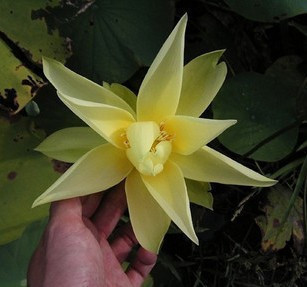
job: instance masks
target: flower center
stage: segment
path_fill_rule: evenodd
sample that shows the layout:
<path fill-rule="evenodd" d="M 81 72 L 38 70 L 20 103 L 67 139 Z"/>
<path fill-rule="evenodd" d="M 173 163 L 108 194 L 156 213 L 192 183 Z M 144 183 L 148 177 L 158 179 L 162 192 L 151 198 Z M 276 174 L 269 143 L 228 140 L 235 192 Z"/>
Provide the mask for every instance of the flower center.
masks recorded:
<path fill-rule="evenodd" d="M 127 156 L 131 162 L 139 172 L 145 175 L 149 175 L 154 176 L 158 174 L 163 170 L 164 164 L 167 161 L 172 149 L 172 145 L 171 143 L 175 136 L 167 133 L 164 128 L 164 124 L 162 122 L 159 127 L 155 122 L 138 122 L 130 125 L 126 131 L 122 136 L 124 144 L 127 148 L 126 152 Z"/>

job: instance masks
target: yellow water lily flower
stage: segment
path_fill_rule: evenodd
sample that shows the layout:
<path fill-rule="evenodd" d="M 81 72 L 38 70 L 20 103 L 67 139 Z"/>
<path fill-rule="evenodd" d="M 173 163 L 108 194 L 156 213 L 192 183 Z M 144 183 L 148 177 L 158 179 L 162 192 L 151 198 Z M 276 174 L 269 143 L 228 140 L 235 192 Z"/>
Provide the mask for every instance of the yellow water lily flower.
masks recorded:
<path fill-rule="evenodd" d="M 71 71 L 61 64 L 53 60 L 45 58 L 43 62 L 44 73 L 56 89 L 61 100 L 91 128 L 68 128 L 54 133 L 38 146 L 37 150 L 56 159 L 74 163 L 51 187 L 35 200 L 33 207 L 45 203 L 94 193 L 108 189 L 126 178 L 125 188 L 132 227 L 138 240 L 143 247 L 153 252 L 157 252 L 172 220 L 196 245 L 198 240 L 193 227 L 185 178 L 205 182 L 258 186 L 271 186 L 276 182 L 251 170 L 205 145 L 237 121 L 233 120 L 215 120 L 198 118 L 208 106 L 220 88 L 226 76 L 226 63 L 218 63 L 223 51 L 217 51 L 198 56 L 184 67 L 184 37 L 187 19 L 185 14 L 178 23 L 162 47 L 148 71 L 142 83 L 137 97 L 128 89 L 118 84 L 101 86 Z"/>

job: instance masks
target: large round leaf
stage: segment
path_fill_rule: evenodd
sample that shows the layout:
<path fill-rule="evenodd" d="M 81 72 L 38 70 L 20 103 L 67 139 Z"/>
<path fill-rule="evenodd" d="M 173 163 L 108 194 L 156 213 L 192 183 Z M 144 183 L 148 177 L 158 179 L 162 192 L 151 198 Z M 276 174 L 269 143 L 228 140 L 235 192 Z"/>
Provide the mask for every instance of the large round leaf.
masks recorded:
<path fill-rule="evenodd" d="M 298 131 L 297 127 L 289 127 L 296 121 L 295 96 L 295 92 L 291 86 L 271 77 L 251 72 L 237 75 L 226 82 L 213 103 L 214 118 L 219 119 L 237 119 L 238 123 L 223 133 L 219 138 L 222 144 L 232 151 L 237 153 L 243 155 L 254 149 L 258 144 L 262 143 L 264 144 L 248 156 L 254 159 L 265 161 L 276 161 L 281 159 L 290 153 L 293 149 L 297 141 Z M 271 136 L 279 132 L 275 137 L 270 139 Z M 281 132 L 284 128 L 285 132 Z"/>
<path fill-rule="evenodd" d="M 64 62 L 69 55 L 69 51 L 67 47 L 66 39 L 60 36 L 58 29 L 50 29 L 47 25 L 43 16 L 37 15 L 36 11 L 40 9 L 43 10 L 50 6 L 59 5 L 60 1 L 56 0 L 51 1 L 41 0 L 15 1 L 7 0 L 0 0 L 0 31 L 2 32 L 22 50 L 29 58 L 35 62 L 41 62 L 41 57 L 42 55 L 54 58 L 60 61 Z"/>
<path fill-rule="evenodd" d="M 251 20 L 265 22 L 273 22 L 280 21 L 284 19 L 296 16 L 302 14 L 307 13 L 307 0 L 244 0 L 224 0 L 230 6 L 232 10 L 241 15 Z"/>
<path fill-rule="evenodd" d="M 47 215 L 48 209 L 48 205 L 32 209 L 31 206 L 34 200 L 52 184 L 60 175 L 57 163 L 38 153 L 32 150 L 41 142 L 45 135 L 40 131 L 36 129 L 32 120 L 28 118 L 20 118 L 22 117 L 7 119 L 0 116 L 0 219 L 0 244 L 3 244 L 19 237 L 26 226 L 30 223 Z"/>
<path fill-rule="evenodd" d="M 265 74 L 275 79 L 280 82 L 292 87 L 293 94 L 297 94 L 296 100 L 297 102 L 297 113 L 300 118 L 306 119 L 307 115 L 307 103 L 306 99 L 307 95 L 306 75 L 304 69 L 304 63 L 303 59 L 298 56 L 294 55 L 288 55 L 279 58 L 267 69 Z"/>
<path fill-rule="evenodd" d="M 38 89 L 44 84 L 41 78 L 36 75 L 23 65 L 21 61 L 16 58 L 8 46 L 0 39 L 0 58 L 1 56 L 0 65 L 0 108 L 6 110 L 10 113 L 16 113 L 22 109 L 36 94 Z"/>
<path fill-rule="evenodd" d="M 128 79 L 143 65 L 150 65 L 154 57 L 162 45 L 172 27 L 173 21 L 173 8 L 172 1 L 168 0 L 132 0 L 128 1 L 124 0 L 95 0 L 89 5 L 70 22 L 62 27 L 64 32 L 71 39 L 73 56 L 69 63 L 72 68 L 87 77 L 102 84 L 102 80 L 109 82 L 122 82 Z"/>

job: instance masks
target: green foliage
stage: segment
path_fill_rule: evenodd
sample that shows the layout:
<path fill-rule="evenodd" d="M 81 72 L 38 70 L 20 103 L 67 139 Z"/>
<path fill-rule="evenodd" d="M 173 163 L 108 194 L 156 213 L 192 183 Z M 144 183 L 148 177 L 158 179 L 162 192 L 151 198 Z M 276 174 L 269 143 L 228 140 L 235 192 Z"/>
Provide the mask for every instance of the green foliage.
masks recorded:
<path fill-rule="evenodd" d="M 302 14 L 307 13 L 307 2 L 304 0 L 248 0 L 250 1 L 242 0 L 226 0 L 225 2 L 230 6 L 232 10 L 241 15 L 251 20 L 265 22 L 275 22 L 279 21 L 298 15 Z"/>
<path fill-rule="evenodd" d="M 0 117 L 0 147 L 1 151 L 0 156 L 0 219 L 1 217 L 0 226 L 0 244 L 3 244 L 19 237 L 27 225 L 33 221 L 37 220 L 46 216 L 48 211 L 48 206 L 31 209 L 31 206 L 36 197 L 52 183 L 61 174 L 56 171 L 56 163 L 38 153 L 33 150 L 41 141 L 44 137 L 44 132 L 36 128 L 33 121 L 29 118 L 18 117 L 10 119 Z"/>
<path fill-rule="evenodd" d="M 26 278 L 27 274 L 27 267 L 33 252 L 38 244 L 40 238 L 44 228 L 46 224 L 46 219 L 35 222 L 28 226 L 19 239 L 14 241 L 9 244 L 5 246 L 0 246 L 0 277 L 1 287 L 8 287 L 27 286 L 27 282 Z"/>
<path fill-rule="evenodd" d="M 248 153 L 249 157 L 257 160 L 268 161 L 277 161 L 283 158 L 292 152 L 297 141 L 298 132 L 298 128 L 295 124 L 296 120 L 296 103 L 294 91 L 291 85 L 261 74 L 250 72 L 237 75 L 226 82 L 220 91 L 213 104 L 214 117 L 217 119 L 237 119 L 238 123 L 222 134 L 219 138 L 222 144 L 232 151 L 242 155 Z M 253 151 L 252 150 L 261 143 L 260 147 Z M 287 129 L 280 134 L 283 129 Z"/>
<path fill-rule="evenodd" d="M 21 49 L 29 59 L 36 63 L 41 63 L 41 59 L 42 55 L 54 58 L 64 63 L 70 53 L 67 47 L 67 43 L 65 39 L 59 35 L 59 30 L 47 26 L 43 18 L 37 12 L 60 4 L 60 0 L 41 0 L 19 1 L 2 0 L 0 3 L 0 31 L 3 33 Z"/>
<path fill-rule="evenodd" d="M 71 63 L 71 67 L 75 70 L 82 72 L 83 75 L 98 82 L 104 80 L 108 82 L 122 82 L 128 79 L 143 65 L 150 65 L 155 55 L 168 34 L 172 26 L 172 6 L 170 1 L 160 0 L 151 0 L 147 1 L 139 0 L 134 0 L 130 1 L 120 0 L 115 1 L 109 0 L 99 0 L 91 2 L 81 10 L 79 10 L 68 26 L 64 26 L 63 28 L 72 41 L 72 49 L 74 53 Z"/>
<path fill-rule="evenodd" d="M 222 59 L 229 66 L 227 80 L 212 106 L 213 117 L 220 119 L 238 119 L 238 123 L 220 136 L 219 141 L 211 142 L 226 154 L 228 148 L 242 162 L 279 180 L 281 185 L 269 191 L 230 186 L 213 185 L 209 193 L 209 186 L 187 179 L 188 190 L 191 201 L 207 208 L 192 205 L 193 217 L 200 242 L 200 247 L 191 246 L 178 232 L 171 232 L 166 237 L 157 266 L 145 286 L 180 286 L 241 286 L 245 285 L 274 286 L 306 286 L 304 276 L 307 265 L 300 256 L 304 238 L 302 225 L 307 223 L 301 210 L 306 208 L 306 120 L 307 116 L 306 43 L 307 30 L 304 15 L 307 11 L 307 2 L 303 0 L 193 0 L 146 0 L 105 0 L 87 1 L 34 0 L 22 1 L 1 0 L 0 5 L 0 217 L 0 244 L 7 244 L 0 247 L 0 286 L 26 286 L 26 271 L 30 256 L 37 243 L 45 223 L 40 220 L 48 214 L 48 206 L 30 209 L 34 199 L 50 186 L 68 165 L 48 158 L 32 150 L 48 135 L 62 128 L 84 126 L 83 122 L 62 104 L 51 87 L 47 85 L 40 66 L 42 55 L 59 60 L 77 72 L 101 84 L 105 81 L 112 83 L 127 82 L 135 93 L 146 70 L 173 26 L 175 15 L 177 20 L 187 11 L 189 18 L 186 42 L 187 59 L 217 49 L 227 49 Z M 136 96 L 116 83 L 109 86 L 135 109 Z M 261 245 L 266 254 L 259 252 L 260 234 L 255 219 L 263 235 Z M 258 211 L 255 207 L 266 197 Z M 293 245 L 296 252 L 291 253 Z"/>
<path fill-rule="evenodd" d="M 294 245 L 297 250 L 301 252 L 304 243 L 303 220 L 302 222 L 303 214 L 303 203 L 300 197 L 296 198 L 293 208 L 291 210 L 289 215 L 284 223 L 282 221 L 290 199 L 291 195 L 290 191 L 280 186 L 271 189 L 268 195 L 267 201 L 261 209 L 265 212 L 265 216 L 260 216 L 255 219 L 262 233 L 262 240 L 261 245 L 263 251 L 275 251 L 285 247 L 286 243 L 292 236 L 294 241 Z"/>
<path fill-rule="evenodd" d="M 1 96 L 8 105 L 6 110 L 10 113 L 16 113 L 22 109 L 36 94 L 39 88 L 43 86 L 43 80 L 23 65 L 21 61 L 16 58 L 8 46 L 0 39 L 0 53 L 1 57 L 0 68 L 0 100 Z"/>
<path fill-rule="evenodd" d="M 38 74 L 37 64 L 41 64 L 41 56 L 47 56 L 65 62 L 69 58 L 68 63 L 70 67 L 85 76 L 100 83 L 104 80 L 112 82 L 123 82 L 130 78 L 140 67 L 149 65 L 172 27 L 173 19 L 173 6 L 169 0 L 149 1 L 134 0 L 130 1 L 111 1 L 107 0 L 87 1 L 77 1 L 73 4 L 59 1 L 34 0 L 19 3 L 10 1 L 0 1 L 0 31 L 7 42 L 15 44 L 23 53 L 27 66 L 31 66 Z M 2 71 L 11 71 L 10 80 L 6 80 L 10 74 L 6 73 L 1 80 L 0 98 L 4 97 L 7 108 L 15 112 L 19 112 L 36 93 L 43 83 L 39 77 L 31 73 L 11 54 L 0 66 Z M 9 48 L 0 42 L 0 54 L 10 53 Z M 16 89 L 16 94 L 6 93 L 5 89 Z M 16 77 L 15 82 L 11 82 Z"/>

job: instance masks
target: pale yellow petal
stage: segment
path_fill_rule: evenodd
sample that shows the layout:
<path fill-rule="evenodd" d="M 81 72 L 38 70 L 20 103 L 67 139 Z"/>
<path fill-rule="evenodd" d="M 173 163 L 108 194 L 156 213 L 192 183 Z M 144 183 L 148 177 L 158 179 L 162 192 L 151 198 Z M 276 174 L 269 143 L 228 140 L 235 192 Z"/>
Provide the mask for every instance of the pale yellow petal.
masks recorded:
<path fill-rule="evenodd" d="M 189 198 L 190 202 L 191 202 L 204 207 L 212 210 L 213 208 L 213 197 L 210 191 L 211 189 L 210 184 L 206 182 L 195 181 L 190 179 L 185 179 L 186 184 Z"/>
<path fill-rule="evenodd" d="M 196 151 L 200 148 L 205 145 L 218 136 L 225 130 L 232 125 L 236 123 L 236 120 L 216 120 L 197 118 L 185 116 L 172 116 L 167 118 L 164 122 L 164 128 L 169 134 L 174 136 L 172 143 L 172 148 L 173 152 L 179 153 L 185 155 L 191 154 Z"/>
<path fill-rule="evenodd" d="M 167 116 L 175 114 L 179 100 L 182 82 L 183 66 L 184 36 L 187 20 L 187 15 L 184 15 L 178 23 L 162 47 L 148 71 L 141 85 L 137 101 L 137 115 L 138 121 L 146 121 L 151 120 L 159 123 Z"/>
<path fill-rule="evenodd" d="M 127 177 L 125 186 L 130 219 L 131 221 L 134 232 L 138 241 L 142 247 L 154 253 L 158 253 L 161 243 L 169 227 L 171 221 L 169 217 L 162 209 L 146 188 L 139 174 L 135 169 Z"/>
<path fill-rule="evenodd" d="M 104 144 L 88 152 L 73 165 L 52 185 L 40 196 L 33 202 L 33 207 L 39 205 L 46 203 L 60 200 L 70 198 L 87 195 L 108 189 L 121 181 L 129 174 L 133 167 L 127 158 L 124 151 L 116 148 L 109 144 Z"/>
<path fill-rule="evenodd" d="M 106 140 L 111 143 L 117 147 L 121 148 L 125 148 L 124 141 L 121 135 L 129 125 L 135 121 L 133 117 L 130 113 L 125 110 L 119 108 L 93 102 L 85 101 L 77 99 L 58 93 L 61 100 L 79 117 Z"/>
<path fill-rule="evenodd" d="M 133 109 L 123 100 L 111 91 L 81 76 L 65 67 L 64 65 L 52 59 L 43 56 L 43 69 L 44 73 L 47 78 L 57 90 L 59 92 L 74 98 L 98 103 L 108 105 L 114 106 L 128 111 L 133 115 L 134 113 Z"/>
<path fill-rule="evenodd" d="M 185 156 L 173 153 L 170 157 L 181 169 L 185 177 L 190 179 L 207 182 L 213 182 L 227 184 L 231 184 L 253 186 L 272 186 L 277 182 L 268 178 L 267 178 L 220 153 L 206 146 L 197 151 L 191 155 Z"/>
<path fill-rule="evenodd" d="M 67 128 L 57 131 L 46 138 L 41 144 L 34 149 L 40 152 L 47 156 L 61 161 L 73 163 L 86 153 L 99 145 L 106 143 L 106 142 L 102 137 L 89 127 L 74 127 L 70 128 Z"/>
<path fill-rule="evenodd" d="M 225 50 L 219 50 L 202 55 L 194 59 L 185 66 L 183 72 L 183 81 L 180 99 L 176 113 L 178 115 L 185 115 L 199 117 L 210 104 L 224 82 L 227 72 L 227 65 L 223 62 L 217 65 L 218 61 Z"/>
<path fill-rule="evenodd" d="M 131 108 L 135 111 L 136 111 L 136 104 L 137 98 L 136 96 L 131 90 L 124 86 L 120 84 L 116 83 L 109 84 L 105 82 L 103 82 L 103 87 L 104 87 L 110 90 L 125 101 L 127 103 L 128 103 Z"/>
<path fill-rule="evenodd" d="M 165 212 L 178 227 L 194 242 L 198 245 L 198 240 L 193 227 L 189 202 L 187 191 L 184 179 L 181 170 L 175 164 L 169 161 L 164 165 L 164 171 L 155 176 L 147 176 L 141 175 L 144 183 L 150 193 L 162 208 Z"/>

